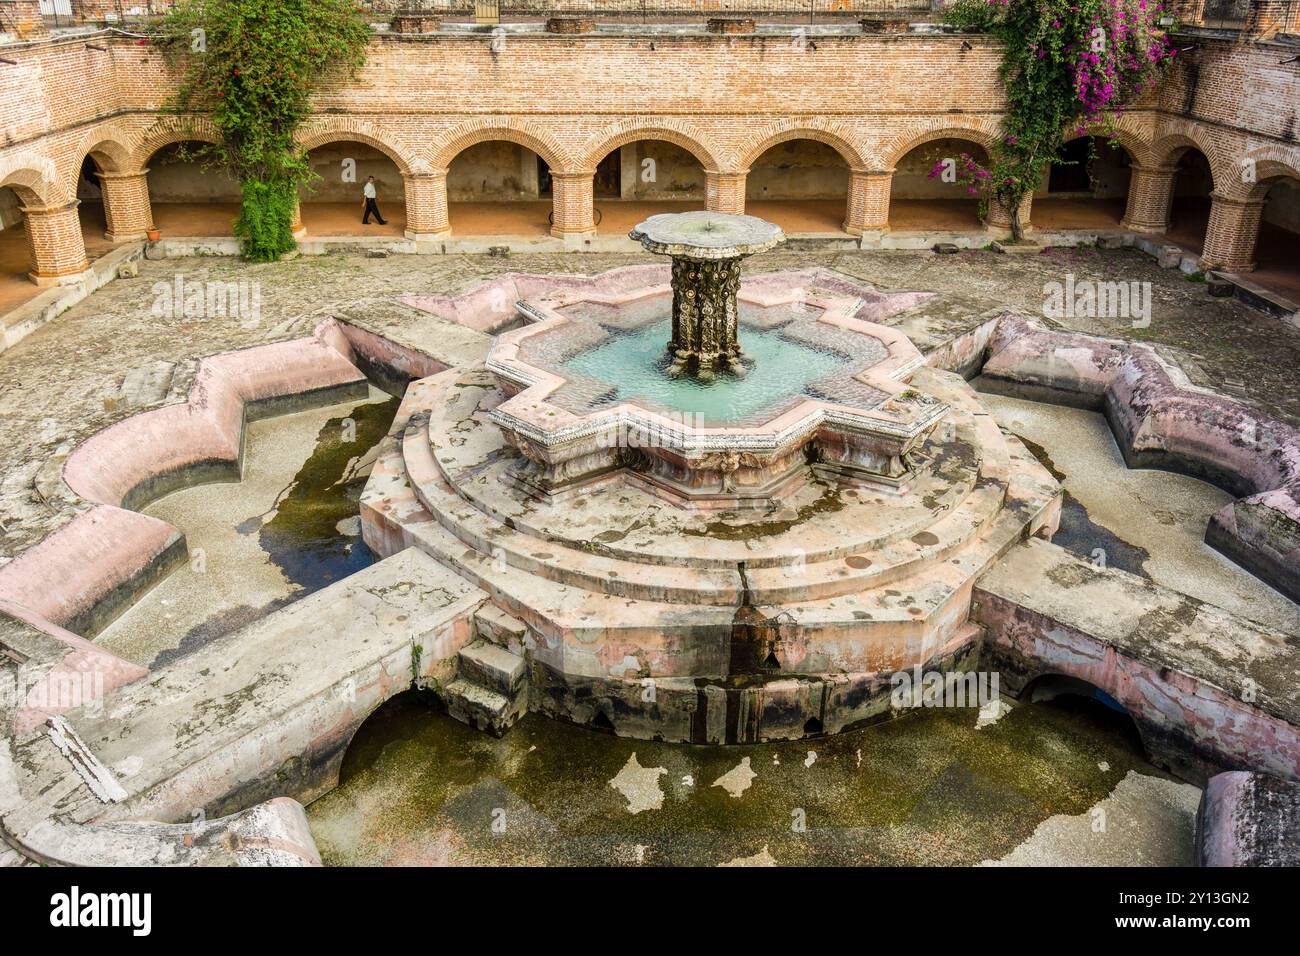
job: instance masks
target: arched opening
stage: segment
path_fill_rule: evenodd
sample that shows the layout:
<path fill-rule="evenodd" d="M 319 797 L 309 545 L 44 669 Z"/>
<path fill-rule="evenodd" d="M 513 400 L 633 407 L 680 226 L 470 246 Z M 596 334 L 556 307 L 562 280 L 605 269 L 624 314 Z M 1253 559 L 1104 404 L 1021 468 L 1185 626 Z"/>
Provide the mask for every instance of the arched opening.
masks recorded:
<path fill-rule="evenodd" d="M 1049 165 L 1042 182 L 1034 194 L 1032 219 L 1037 227 L 1050 229 L 1117 229 L 1124 214 L 1131 176 L 1131 156 L 1117 141 L 1102 136 L 1084 136 L 1066 142 L 1057 159 Z"/>
<path fill-rule="evenodd" d="M 1052 673 L 1039 676 L 1026 685 L 1018 697 L 1021 704 L 1040 704 L 1065 712 L 1074 720 L 1085 724 L 1105 734 L 1119 737 L 1136 753 L 1145 755 L 1145 746 L 1136 722 L 1126 708 L 1104 690 L 1089 682 L 1072 676 Z"/>
<path fill-rule="evenodd" d="M 406 224 L 404 180 L 396 162 L 384 152 L 369 144 L 353 141 L 335 141 L 308 150 L 307 159 L 312 175 L 310 182 L 299 190 L 300 219 L 308 234 L 315 237 L 365 235 L 402 237 Z M 385 224 L 380 224 L 373 215 L 367 225 L 362 222 L 364 209 L 364 188 L 372 175 L 375 180 L 376 202 Z"/>
<path fill-rule="evenodd" d="M 970 162 L 986 166 L 989 161 L 987 151 L 976 142 L 958 138 L 943 138 L 926 142 L 909 151 L 896 164 L 890 191 L 889 226 L 893 232 L 932 231 L 966 232 L 982 228 L 978 200 L 960 174 L 961 168 Z"/>
<path fill-rule="evenodd" d="M 1211 196 L 1214 186 L 1210 164 L 1204 153 L 1193 147 L 1185 147 L 1174 154 L 1170 161 L 1176 165 L 1169 216 L 1169 227 L 1166 234 L 1169 240 L 1198 253 L 1203 251 L 1210 213 Z"/>
<path fill-rule="evenodd" d="M 746 211 L 781 226 L 787 234 L 810 233 L 842 233 L 846 215 L 849 180 L 849 165 L 835 148 L 819 141 L 808 139 L 792 139 L 773 146 L 760 155 L 751 165 L 746 180 Z"/>
<path fill-rule="evenodd" d="M 1255 249 L 1256 271 L 1251 275 L 1252 280 L 1296 302 L 1300 302 L 1300 238 L 1300 180 L 1289 176 L 1278 176 L 1260 183 L 1257 189 L 1264 193 L 1265 199 L 1260 230 Z"/>
<path fill-rule="evenodd" d="M 454 234 L 459 236 L 480 235 L 536 236 L 549 234 L 552 192 L 550 167 L 537 153 L 516 143 L 504 140 L 488 140 L 470 146 L 458 153 L 448 166 L 447 185 L 449 220 Z"/>
<path fill-rule="evenodd" d="M 201 151 L 206 144 L 186 141 L 161 147 L 147 162 L 147 183 L 154 224 L 164 234 L 173 237 L 233 237 L 233 225 L 239 214 L 241 201 L 240 185 L 223 171 L 203 161 Z"/>
<path fill-rule="evenodd" d="M 625 144 L 607 154 L 597 166 L 594 184 L 594 198 L 599 233 L 624 234 L 650 215 L 703 209 L 706 205 L 705 170 L 699 159 L 684 147 L 665 140 L 643 139 Z"/>
<path fill-rule="evenodd" d="M 24 201 L 13 188 L 0 188 L 0 313 L 7 312 L 43 291 L 30 281 L 29 274 L 33 269 L 32 251 L 27 238 L 23 212 Z"/>
<path fill-rule="evenodd" d="M 75 193 L 79 202 L 78 213 L 88 260 L 92 261 L 112 249 L 113 243 L 107 238 L 108 224 L 102 182 L 99 174 L 113 171 L 96 154 L 92 153 L 84 157 L 79 169 Z"/>

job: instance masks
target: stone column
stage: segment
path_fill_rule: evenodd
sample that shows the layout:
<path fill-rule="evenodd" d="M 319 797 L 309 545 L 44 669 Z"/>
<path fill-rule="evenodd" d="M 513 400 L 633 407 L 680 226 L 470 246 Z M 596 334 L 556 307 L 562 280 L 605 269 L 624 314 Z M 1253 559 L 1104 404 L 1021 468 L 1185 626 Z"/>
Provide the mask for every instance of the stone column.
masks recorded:
<path fill-rule="evenodd" d="M 115 243 L 140 240 L 146 238 L 146 233 L 153 225 L 147 180 L 147 170 L 127 173 L 97 172 L 100 182 L 107 227 L 106 238 Z"/>
<path fill-rule="evenodd" d="M 889 227 L 888 219 L 893 170 L 872 170 L 851 168 L 849 172 L 848 194 L 845 219 L 843 226 L 844 231 L 854 235 L 861 235 L 886 232 Z"/>
<path fill-rule="evenodd" d="M 595 232 L 594 213 L 594 176 L 593 172 L 563 173 L 552 171 L 553 215 L 552 235 L 559 238 L 574 236 L 590 235 Z"/>
<path fill-rule="evenodd" d="M 1254 252 L 1259 232 L 1264 202 L 1263 198 L 1229 198 L 1213 192 L 1210 217 L 1201 260 L 1206 267 L 1238 272 L 1254 270 Z"/>
<path fill-rule="evenodd" d="M 693 372 L 706 380 L 723 367 L 744 371 L 735 364 L 739 355 L 737 294 L 740 282 L 740 258 L 705 260 L 674 256 L 672 260 L 671 281 L 673 293 L 672 322 L 672 338 L 667 347 L 674 355 L 675 374 Z"/>
<path fill-rule="evenodd" d="M 1011 217 L 1001 204 L 994 199 L 990 199 L 987 207 L 986 228 L 991 231 L 1009 234 L 1011 229 Z M 1023 233 L 1028 234 L 1032 231 L 1031 213 L 1033 196 L 1032 192 L 1025 195 L 1020 204 L 1019 209 L 1020 220 Z"/>
<path fill-rule="evenodd" d="M 727 173 L 716 171 L 706 170 L 706 209 L 729 214 L 744 214 L 746 198 L 745 194 L 747 171 Z"/>
<path fill-rule="evenodd" d="M 67 281 L 74 281 L 89 269 L 77 207 L 79 203 L 75 200 L 60 207 L 24 207 L 25 225 L 33 267 L 30 278 L 39 285 L 52 285 Z"/>
<path fill-rule="evenodd" d="M 426 173 L 404 173 L 404 183 L 406 222 L 405 236 L 414 240 L 444 238 L 451 233 L 448 210 L 447 187 L 447 169 L 441 169 Z"/>
<path fill-rule="evenodd" d="M 1121 227 L 1136 232 L 1150 234 L 1164 233 L 1168 229 L 1170 209 L 1177 170 L 1176 164 L 1152 166 L 1132 165 L 1125 213 L 1121 221 Z"/>

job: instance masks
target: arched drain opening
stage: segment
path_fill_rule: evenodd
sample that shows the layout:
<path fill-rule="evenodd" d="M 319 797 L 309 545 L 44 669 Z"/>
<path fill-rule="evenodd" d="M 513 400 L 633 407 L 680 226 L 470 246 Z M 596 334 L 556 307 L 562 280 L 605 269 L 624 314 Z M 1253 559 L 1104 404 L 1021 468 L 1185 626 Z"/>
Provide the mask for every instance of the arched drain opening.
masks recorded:
<path fill-rule="evenodd" d="M 1146 756 L 1146 748 L 1136 721 L 1124 706 L 1102 688 L 1080 678 L 1059 674 L 1046 674 L 1032 680 L 1020 694 L 1021 704 L 1041 705 L 1049 713 L 1054 711 L 1066 714 L 1099 732 L 1120 737 L 1135 754 Z"/>
<path fill-rule="evenodd" d="M 805 735 L 815 735 L 824 733 L 824 729 L 822 721 L 816 717 L 811 717 L 804 723 L 804 731 Z"/>
<path fill-rule="evenodd" d="M 615 727 L 607 715 L 603 712 L 597 712 L 595 716 L 589 723 L 590 728 L 612 734 L 615 733 Z"/>
<path fill-rule="evenodd" d="M 413 688 L 397 694 L 373 710 L 355 731 L 343 754 L 339 774 L 339 785 L 342 786 L 375 764 L 391 741 L 402 734 L 404 729 L 427 721 L 431 716 L 446 713 L 446 708 L 434 691 Z"/>

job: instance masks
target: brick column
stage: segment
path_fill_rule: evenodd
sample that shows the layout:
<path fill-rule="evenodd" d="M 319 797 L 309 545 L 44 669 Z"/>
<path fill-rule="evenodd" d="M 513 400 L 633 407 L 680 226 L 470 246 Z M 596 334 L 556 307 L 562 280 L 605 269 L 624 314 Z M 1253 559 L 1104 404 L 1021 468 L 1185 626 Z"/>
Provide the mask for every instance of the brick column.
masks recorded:
<path fill-rule="evenodd" d="M 563 173 L 552 171 L 553 213 L 552 236 L 559 237 L 589 235 L 595 233 L 594 212 L 594 176 L 593 172 Z"/>
<path fill-rule="evenodd" d="M 743 214 L 745 210 L 745 191 L 747 172 L 735 173 L 728 173 L 706 170 L 706 209 L 729 214 Z"/>
<path fill-rule="evenodd" d="M 986 228 L 992 231 L 1009 233 L 1011 228 L 1011 218 L 1002 205 L 994 199 L 990 199 L 987 207 Z M 1022 230 L 1026 235 L 1032 230 L 1031 216 L 1033 196 L 1032 192 L 1025 195 L 1020 204 L 1019 211 Z"/>
<path fill-rule="evenodd" d="M 100 182 L 107 227 L 105 237 L 115 243 L 146 239 L 146 233 L 153 225 L 147 180 L 147 170 L 129 173 L 112 173 L 100 172 L 96 174 Z"/>
<path fill-rule="evenodd" d="M 293 203 L 291 219 L 291 233 L 295 239 L 304 238 L 308 231 L 302 221 L 301 212 L 301 199 L 296 190 L 293 199 Z"/>
<path fill-rule="evenodd" d="M 1167 229 L 1177 167 L 1170 165 L 1149 166 L 1131 165 L 1131 175 L 1125 213 L 1120 223 L 1121 227 L 1138 233 L 1155 234 L 1164 233 Z"/>
<path fill-rule="evenodd" d="M 404 175 L 405 208 L 407 224 L 405 234 L 408 239 L 428 239 L 445 237 L 451 233 L 448 210 L 447 187 L 447 169 L 442 169 L 427 173 Z"/>
<path fill-rule="evenodd" d="M 78 212 L 78 200 L 59 207 L 24 207 L 25 226 L 33 267 L 29 277 L 39 285 L 52 285 L 75 279 L 89 269 Z"/>
<path fill-rule="evenodd" d="M 1213 193 L 1210 217 L 1201 260 L 1206 267 L 1238 272 L 1254 270 L 1254 252 L 1259 232 L 1264 202 L 1263 198 L 1237 199 Z"/>
<path fill-rule="evenodd" d="M 844 231 L 854 235 L 887 231 L 889 227 L 888 219 L 893 170 L 871 170 L 851 168 L 849 172 L 848 193 L 845 218 L 843 225 Z"/>

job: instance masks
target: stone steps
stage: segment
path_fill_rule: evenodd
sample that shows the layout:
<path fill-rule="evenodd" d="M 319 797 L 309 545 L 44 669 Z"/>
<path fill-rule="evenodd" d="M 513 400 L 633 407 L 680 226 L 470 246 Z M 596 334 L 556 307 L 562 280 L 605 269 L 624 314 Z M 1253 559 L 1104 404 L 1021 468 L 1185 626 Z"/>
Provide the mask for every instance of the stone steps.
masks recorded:
<path fill-rule="evenodd" d="M 540 540 L 504 525 L 467 502 L 449 484 L 435 460 L 425 421 L 413 421 L 401 439 L 401 452 L 410 486 L 425 509 L 444 527 L 474 549 L 527 572 L 561 584 L 643 601 L 734 606 L 740 604 L 743 586 L 735 569 L 687 568 L 638 563 L 564 547 L 562 542 Z M 756 604 L 775 604 L 790 600 L 820 600 L 887 585 L 926 564 L 941 560 L 963 546 L 1002 505 L 1004 487 L 992 479 L 973 491 L 958 507 L 941 519 L 925 537 L 899 542 L 874 556 L 870 563 L 855 567 L 851 557 L 806 564 L 795 577 L 785 568 L 755 569 L 750 578 L 750 598 Z M 1007 474 L 1005 447 L 993 421 L 985 416 L 975 427 L 994 433 L 987 437 L 1001 453 L 989 456 L 995 473 Z M 443 389 L 452 384 L 450 377 L 441 376 Z M 425 395 L 422 400 L 437 400 L 438 395 Z"/>
<path fill-rule="evenodd" d="M 450 716 L 462 722 L 498 737 L 510 729 L 528 709 L 528 684 L 527 665 L 523 658 L 493 643 L 478 639 L 459 650 L 456 662 L 456 678 L 441 691 Z"/>
<path fill-rule="evenodd" d="M 558 521 L 551 508 L 521 501 L 508 488 L 512 462 L 508 445 L 496 427 L 477 427 L 500 396 L 488 386 L 492 377 L 481 369 L 467 372 L 438 394 L 437 413 L 429 419 L 429 439 L 434 460 L 446 486 L 493 521 L 544 541 L 578 549 L 597 547 L 598 553 L 616 559 L 678 567 L 733 569 L 742 559 L 751 568 L 789 566 L 793 549 L 778 537 L 727 541 L 691 533 L 689 522 L 674 522 L 680 509 L 620 480 L 595 484 L 583 492 L 590 512 L 603 512 L 630 498 L 644 500 L 659 522 L 668 521 L 656 534 L 656 548 L 648 553 L 639 534 L 631 534 L 624 540 L 591 542 L 582 523 L 569 527 Z M 1006 456 L 999 453 L 1000 439 L 995 425 L 977 409 L 965 409 L 967 416 L 953 425 L 953 430 L 976 461 L 948 468 L 944 482 L 923 482 L 923 493 L 913 491 L 912 502 L 891 499 L 889 513 L 897 517 L 883 527 L 867 524 L 848 526 L 832 517 L 801 522 L 798 544 L 801 563 L 838 560 L 855 553 L 878 550 L 928 528 L 941 515 L 955 509 L 972 493 L 978 478 L 1006 478 Z M 634 525 L 639 517 L 633 508 L 626 521 Z M 960 406 L 965 397 L 958 392 L 951 403 Z M 684 543 L 675 549 L 670 542 L 675 538 Z M 947 384 L 939 379 L 936 390 Z M 991 452 L 982 445 L 993 444 Z"/>
<path fill-rule="evenodd" d="M 518 693 L 526 680 L 527 669 L 523 658 L 497 645 L 483 641 L 477 641 L 463 647 L 458 655 L 457 668 L 458 677 L 478 684 L 505 696 L 510 697 Z"/>

